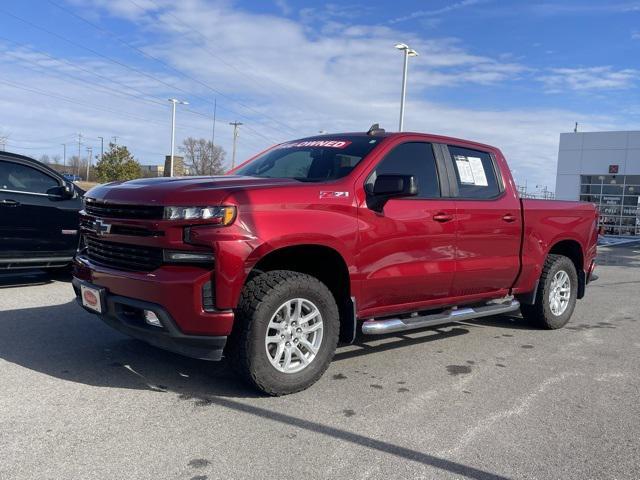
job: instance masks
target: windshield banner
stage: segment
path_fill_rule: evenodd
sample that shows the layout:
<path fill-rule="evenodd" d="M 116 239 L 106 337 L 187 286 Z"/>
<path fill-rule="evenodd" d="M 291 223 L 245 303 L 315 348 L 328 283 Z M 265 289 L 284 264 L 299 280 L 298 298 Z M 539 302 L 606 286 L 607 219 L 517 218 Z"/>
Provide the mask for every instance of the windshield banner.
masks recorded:
<path fill-rule="evenodd" d="M 305 141 L 286 143 L 280 145 L 276 147 L 276 149 L 297 148 L 311 147 L 314 148 L 333 148 L 340 149 L 345 148 L 351 144 L 351 141 L 343 140 L 308 140 L 310 141 Z"/>

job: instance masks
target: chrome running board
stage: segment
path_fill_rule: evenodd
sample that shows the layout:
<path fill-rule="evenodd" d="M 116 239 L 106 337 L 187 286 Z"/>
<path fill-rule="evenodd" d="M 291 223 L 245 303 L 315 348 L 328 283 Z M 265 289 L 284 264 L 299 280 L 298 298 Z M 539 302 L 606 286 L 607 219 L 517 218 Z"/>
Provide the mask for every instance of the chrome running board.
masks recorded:
<path fill-rule="evenodd" d="M 368 320 L 363 323 L 362 328 L 363 334 L 372 335 L 377 335 L 409 330 L 474 319 L 507 313 L 519 309 L 520 303 L 516 300 L 510 300 L 505 303 L 495 303 L 479 307 L 473 307 L 455 308 L 439 313 L 400 319 L 396 318 L 381 320 Z"/>

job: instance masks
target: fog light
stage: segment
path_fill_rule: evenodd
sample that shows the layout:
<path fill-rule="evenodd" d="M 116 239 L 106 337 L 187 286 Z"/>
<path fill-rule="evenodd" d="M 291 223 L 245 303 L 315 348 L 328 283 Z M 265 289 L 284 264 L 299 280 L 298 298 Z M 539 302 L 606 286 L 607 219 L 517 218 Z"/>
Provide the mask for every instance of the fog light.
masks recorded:
<path fill-rule="evenodd" d="M 155 313 L 151 311 L 147 310 L 144 310 L 144 317 L 147 324 L 157 327 L 162 327 L 162 325 L 159 319 Z"/>
<path fill-rule="evenodd" d="M 164 250 L 164 262 L 187 263 L 210 263 L 214 261 L 214 257 L 213 253 L 206 252 L 188 251 L 178 251 Z"/>

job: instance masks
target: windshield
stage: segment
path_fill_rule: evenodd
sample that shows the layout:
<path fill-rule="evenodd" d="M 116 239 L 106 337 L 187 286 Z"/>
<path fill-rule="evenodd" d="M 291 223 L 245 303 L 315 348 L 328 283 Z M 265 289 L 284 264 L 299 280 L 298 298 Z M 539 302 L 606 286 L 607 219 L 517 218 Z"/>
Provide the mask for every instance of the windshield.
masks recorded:
<path fill-rule="evenodd" d="M 269 178 L 287 178 L 310 182 L 321 182 L 341 178 L 349 174 L 353 169 L 382 139 L 369 136 L 343 135 L 345 136 L 324 136 L 299 140 L 279 145 L 240 168 L 233 174 Z"/>

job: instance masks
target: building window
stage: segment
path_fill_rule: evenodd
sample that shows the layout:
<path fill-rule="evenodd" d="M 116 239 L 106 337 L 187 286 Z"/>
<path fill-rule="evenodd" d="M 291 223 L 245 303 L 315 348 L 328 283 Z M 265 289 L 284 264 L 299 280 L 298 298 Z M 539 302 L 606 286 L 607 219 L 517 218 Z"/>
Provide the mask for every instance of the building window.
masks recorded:
<path fill-rule="evenodd" d="M 598 207 L 600 214 L 599 224 L 604 233 L 609 235 L 640 236 L 640 175 L 581 175 L 580 200 L 595 203 Z"/>

